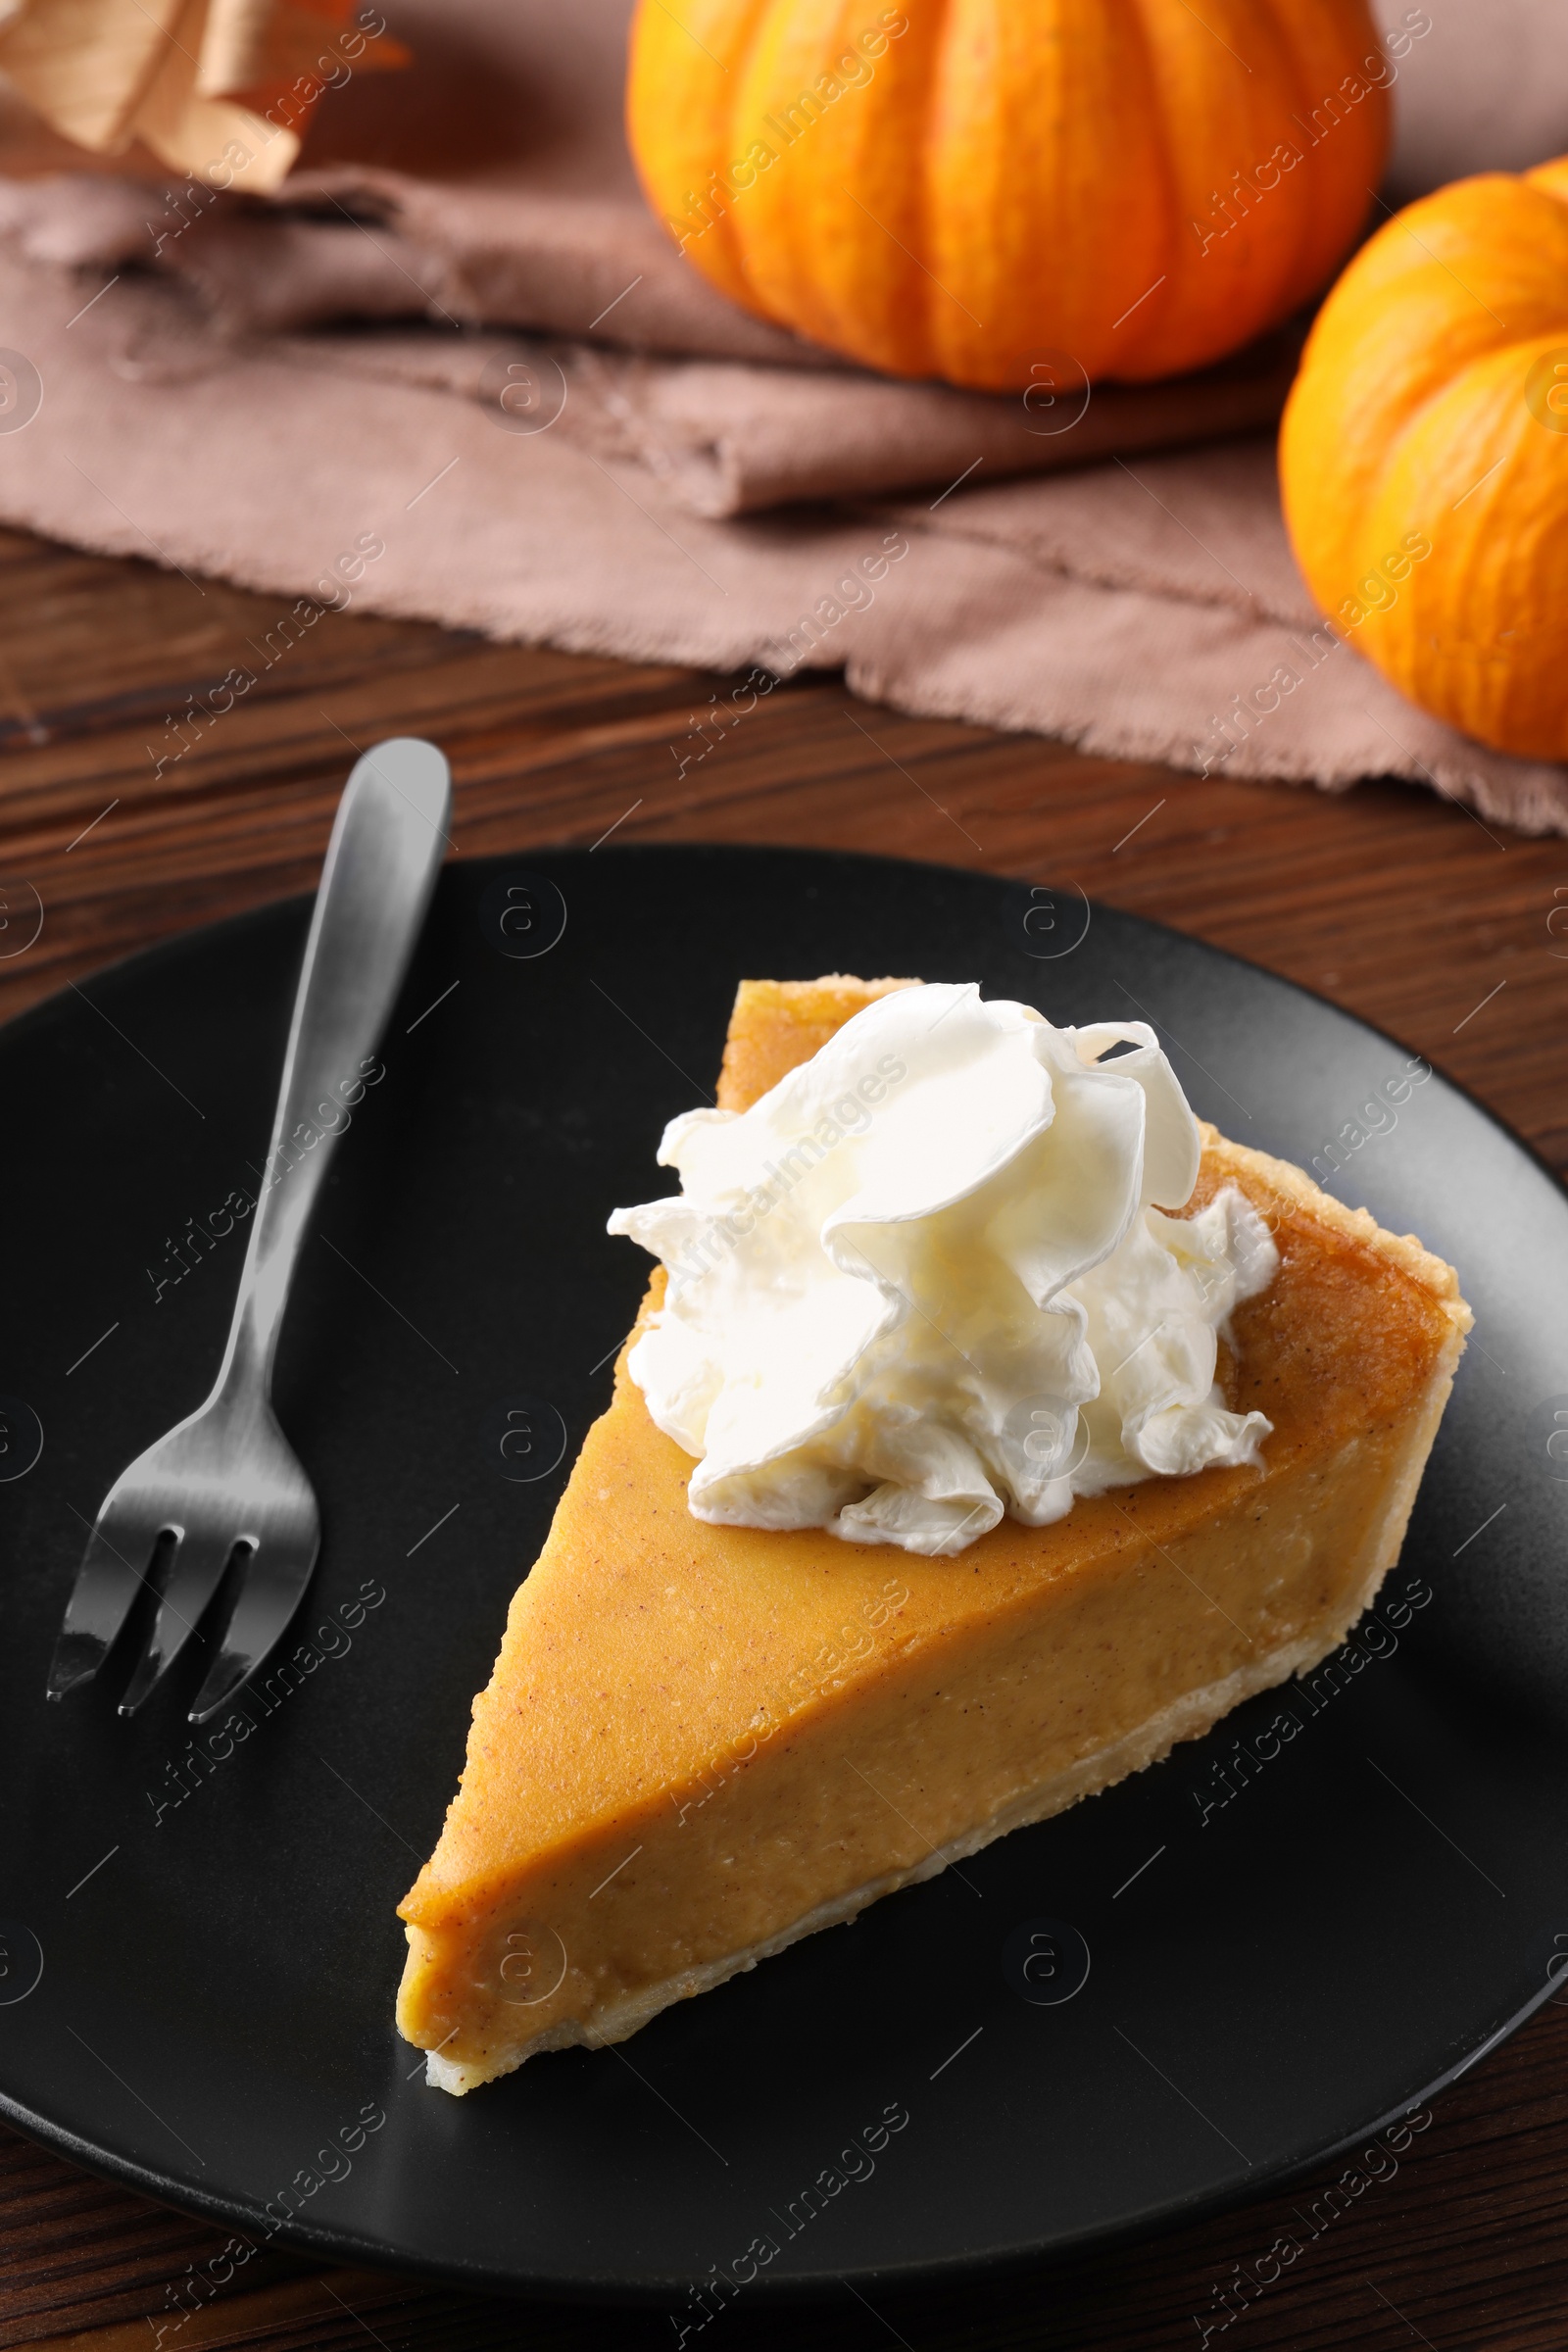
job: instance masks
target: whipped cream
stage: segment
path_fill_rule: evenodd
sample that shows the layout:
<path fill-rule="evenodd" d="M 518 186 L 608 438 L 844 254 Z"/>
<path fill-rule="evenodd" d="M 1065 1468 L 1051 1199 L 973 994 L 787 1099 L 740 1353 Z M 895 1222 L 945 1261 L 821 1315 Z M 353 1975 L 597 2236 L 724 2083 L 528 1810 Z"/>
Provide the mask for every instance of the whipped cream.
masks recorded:
<path fill-rule="evenodd" d="M 773 1529 L 824 1528 L 856 1544 L 890 1544 L 929 1556 L 957 1553 L 1009 1513 L 1029 1526 L 1061 1518 L 1076 1497 L 1146 1478 L 1256 1461 L 1269 1420 L 1231 1412 L 1215 1380 L 1217 1341 L 1235 1304 L 1268 1287 L 1279 1257 L 1265 1225 L 1234 1185 L 1188 1220 L 1165 1214 L 1189 1200 L 1200 1165 L 1199 1128 L 1169 1062 L 1143 1022 L 1057 1029 L 1025 1004 L 982 1000 L 975 985 L 905 988 L 873 1002 L 745 1113 L 695 1109 L 667 1126 L 658 1157 L 680 1173 L 681 1195 L 613 1212 L 609 1231 L 634 1239 L 669 1269 L 665 1298 L 628 1357 L 655 1423 L 695 1458 L 689 1508 L 700 1521 Z"/>

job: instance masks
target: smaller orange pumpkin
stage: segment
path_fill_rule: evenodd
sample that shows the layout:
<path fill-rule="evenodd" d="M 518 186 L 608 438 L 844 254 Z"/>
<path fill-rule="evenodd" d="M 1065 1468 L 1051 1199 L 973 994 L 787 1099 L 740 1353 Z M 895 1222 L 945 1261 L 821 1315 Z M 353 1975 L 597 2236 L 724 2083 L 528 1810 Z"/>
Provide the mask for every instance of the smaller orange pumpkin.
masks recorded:
<path fill-rule="evenodd" d="M 1414 703 L 1492 747 L 1535 759 L 1568 760 L 1568 157 L 1519 176 L 1494 173 L 1456 182 L 1386 222 L 1347 269 L 1316 318 L 1283 420 L 1280 450 L 1284 508 L 1296 554 L 1313 594 L 1332 623 Z"/>

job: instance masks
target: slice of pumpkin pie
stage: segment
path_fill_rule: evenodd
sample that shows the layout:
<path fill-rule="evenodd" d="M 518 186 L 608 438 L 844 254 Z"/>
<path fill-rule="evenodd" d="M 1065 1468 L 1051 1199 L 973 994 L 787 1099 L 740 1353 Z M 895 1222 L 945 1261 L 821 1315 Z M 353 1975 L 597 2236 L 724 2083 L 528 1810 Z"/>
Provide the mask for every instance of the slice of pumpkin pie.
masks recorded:
<path fill-rule="evenodd" d="M 662 2009 L 1158 1758 L 1253 1692 L 1310 1668 L 1343 1639 L 1395 1560 L 1471 1319 L 1449 1266 L 1322 1194 L 1302 1173 L 1198 1126 L 1152 1033 L 1137 1023 L 1066 1031 L 973 989 L 833 979 L 741 986 L 715 1109 L 673 1121 L 662 1148 L 683 1190 L 611 1220 L 662 1260 L 537 1561 L 514 1599 L 493 1679 L 475 1702 L 465 1772 L 434 1853 L 402 1907 L 410 1947 L 397 2017 L 438 2086 L 465 2092 L 550 2047 L 623 2039 Z"/>

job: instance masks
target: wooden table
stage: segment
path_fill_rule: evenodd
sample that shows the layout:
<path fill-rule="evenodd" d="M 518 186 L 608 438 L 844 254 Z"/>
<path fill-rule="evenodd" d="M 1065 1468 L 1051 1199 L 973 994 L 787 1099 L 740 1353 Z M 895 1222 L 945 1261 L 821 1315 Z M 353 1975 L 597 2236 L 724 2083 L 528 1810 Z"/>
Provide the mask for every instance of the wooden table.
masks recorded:
<path fill-rule="evenodd" d="M 392 731 L 432 735 L 453 760 L 459 856 L 620 838 L 762 841 L 873 850 L 1070 884 L 1260 960 L 1382 1025 L 1476 1092 L 1561 1169 L 1568 1159 L 1568 843 L 1507 836 L 1425 793 L 1372 783 L 1343 797 L 1082 758 L 1053 742 L 906 719 L 855 702 L 835 677 L 798 676 L 680 774 L 677 756 L 712 684 L 685 672 L 506 647 L 429 627 L 330 614 L 203 735 L 179 718 L 279 617 L 271 600 L 0 534 L 0 1016 L 151 941 L 313 884 L 352 747 Z M 1428 2347 L 1555 2352 L 1568 2340 L 1568 2002 L 1554 2002 L 1416 2119 L 1395 2165 L 1329 2165 L 1319 2179 L 1144 2246 L 1010 2280 L 862 2301 L 850 2291 L 818 2312 L 727 2310 L 716 2350 L 794 2344 L 808 2325 L 820 2346 L 1173 2348 Z M 206 2266 L 227 2234 L 147 2204 L 0 2131 L 0 2346 L 37 2343 L 105 2352 L 234 2346 L 670 2347 L 669 2316 L 483 2302 L 396 2278 L 275 2258 L 220 2293 Z M 7 956 L 32 928 L 30 885 L 45 909 L 40 936 Z M 1350 2170 L 1344 2197 L 1316 2204 Z"/>

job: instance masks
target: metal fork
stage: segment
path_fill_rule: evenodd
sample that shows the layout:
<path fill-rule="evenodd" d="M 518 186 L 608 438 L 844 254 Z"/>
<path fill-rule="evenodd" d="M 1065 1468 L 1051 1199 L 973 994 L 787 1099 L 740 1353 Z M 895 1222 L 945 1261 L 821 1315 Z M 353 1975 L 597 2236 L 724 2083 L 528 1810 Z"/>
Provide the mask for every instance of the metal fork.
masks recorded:
<path fill-rule="evenodd" d="M 64 1619 L 48 1677 L 53 1699 L 98 1673 L 125 1623 L 162 1538 L 174 1544 L 149 1639 L 119 1707 L 132 1714 L 179 1655 L 238 1550 L 250 1555 L 220 1647 L 189 1714 L 192 1724 L 207 1721 L 262 1663 L 284 1633 L 308 1585 L 319 1545 L 319 1517 L 313 1488 L 273 1415 L 269 1395 L 275 1348 L 303 1233 L 353 1093 L 391 1010 L 427 907 L 447 836 L 451 787 L 447 761 L 428 742 L 401 737 L 379 744 L 358 760 L 339 804 L 305 949 L 265 1175 L 255 1206 L 231 1328 L 218 1379 L 208 1399 L 134 1460 L 115 1482 L 99 1510 Z"/>

